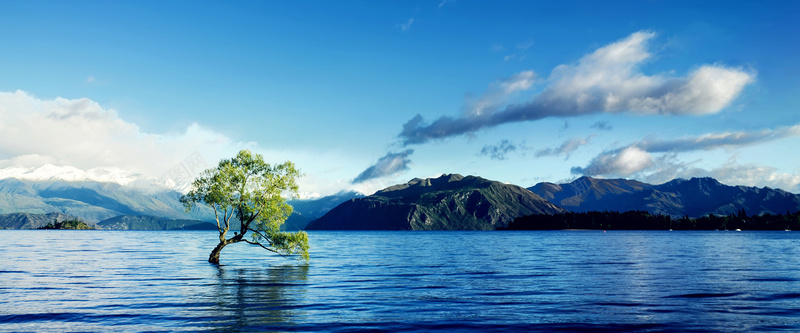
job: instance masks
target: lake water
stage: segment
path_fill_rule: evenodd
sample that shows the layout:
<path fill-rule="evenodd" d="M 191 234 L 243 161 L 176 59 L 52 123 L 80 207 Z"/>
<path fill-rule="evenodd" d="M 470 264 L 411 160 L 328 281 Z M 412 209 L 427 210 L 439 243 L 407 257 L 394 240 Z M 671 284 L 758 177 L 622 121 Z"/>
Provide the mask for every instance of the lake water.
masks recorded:
<path fill-rule="evenodd" d="M 253 331 L 323 332 L 368 331 L 465 331 L 660 332 L 664 331 L 703 332 L 800 331 L 800 232 L 537 231 L 524 232 L 310 232 L 312 261 L 306 263 L 288 260 L 246 244 L 235 244 L 224 249 L 219 268 L 205 262 L 217 240 L 214 232 L 59 231 L 0 231 L 0 332 L 80 331 L 85 332 L 194 331 L 246 332 Z"/>

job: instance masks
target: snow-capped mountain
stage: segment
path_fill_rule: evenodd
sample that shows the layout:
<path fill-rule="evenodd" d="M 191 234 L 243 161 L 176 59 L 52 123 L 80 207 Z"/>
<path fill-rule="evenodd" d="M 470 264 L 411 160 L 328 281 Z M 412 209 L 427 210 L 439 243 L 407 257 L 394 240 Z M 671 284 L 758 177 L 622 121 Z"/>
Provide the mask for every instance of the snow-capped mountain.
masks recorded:
<path fill-rule="evenodd" d="M 0 214 L 25 212 L 37 214 L 54 213 L 61 213 L 77 217 L 88 222 L 96 222 L 122 215 L 145 215 L 169 218 L 206 220 L 213 219 L 213 212 L 206 207 L 201 206 L 187 213 L 180 201 L 181 193 L 154 182 L 160 180 L 146 178 L 117 169 L 96 169 L 85 171 L 72 167 L 61 167 L 49 165 L 36 168 L 10 168 L 0 170 Z"/>
<path fill-rule="evenodd" d="M 163 187 L 167 189 L 175 190 L 183 193 L 186 189 L 186 184 L 179 183 L 170 180 L 160 179 L 126 171 L 119 168 L 96 168 L 86 171 L 70 166 L 58 166 L 50 164 L 46 164 L 39 167 L 15 167 L 0 169 L 0 179 L 14 178 L 19 180 L 23 180 L 39 182 L 58 181 L 75 182 L 87 182 L 112 183 L 124 186 L 153 187 Z"/>

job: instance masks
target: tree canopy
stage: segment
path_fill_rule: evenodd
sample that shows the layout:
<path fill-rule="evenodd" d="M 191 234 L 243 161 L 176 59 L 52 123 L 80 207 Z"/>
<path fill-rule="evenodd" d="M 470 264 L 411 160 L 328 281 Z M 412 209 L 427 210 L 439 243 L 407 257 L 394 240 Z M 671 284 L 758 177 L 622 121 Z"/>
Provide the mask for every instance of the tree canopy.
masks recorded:
<path fill-rule="evenodd" d="M 299 256 L 308 261 L 308 235 L 302 231 L 292 233 L 280 231 L 280 227 L 292 212 L 292 207 L 286 203 L 286 197 L 296 197 L 298 190 L 296 180 L 300 175 L 294 164 L 289 161 L 276 165 L 272 165 L 265 162 L 262 155 L 252 153 L 248 150 L 241 150 L 235 158 L 221 160 L 218 166 L 204 171 L 201 176 L 194 180 L 190 191 L 180 199 L 188 211 L 198 204 L 204 204 L 214 210 L 220 242 L 210 255 L 209 262 L 219 264 L 220 251 L 227 245 L 243 241 L 284 256 Z M 238 228 L 239 232 L 228 238 L 228 231 Z"/>
<path fill-rule="evenodd" d="M 37 229 L 63 229 L 84 230 L 94 230 L 95 228 L 89 225 L 82 221 L 75 219 L 71 219 L 58 222 L 57 220 Z"/>

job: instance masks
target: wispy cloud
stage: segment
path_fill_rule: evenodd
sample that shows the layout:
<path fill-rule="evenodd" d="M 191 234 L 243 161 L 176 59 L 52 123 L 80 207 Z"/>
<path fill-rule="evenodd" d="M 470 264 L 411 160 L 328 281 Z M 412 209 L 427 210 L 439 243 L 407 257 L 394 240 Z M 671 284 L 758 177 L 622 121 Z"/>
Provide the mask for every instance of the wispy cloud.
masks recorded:
<path fill-rule="evenodd" d="M 405 23 L 395 25 L 403 31 L 408 31 L 411 27 L 414 22 L 414 20 L 413 18 L 409 18 Z"/>
<path fill-rule="evenodd" d="M 531 40 L 526 40 L 526 41 L 519 43 L 516 46 L 517 49 L 522 50 L 526 50 L 533 46 L 534 44 L 535 43 Z"/>
<path fill-rule="evenodd" d="M 675 154 L 682 152 L 709 150 L 720 148 L 734 148 L 748 146 L 800 135 L 800 125 L 755 131 L 746 131 L 715 133 L 698 136 L 688 136 L 672 140 L 652 139 L 644 139 L 621 148 L 604 152 L 595 157 L 586 167 L 574 167 L 571 171 L 575 174 L 580 174 L 590 176 L 629 176 L 642 172 L 651 172 L 651 175 L 664 175 L 679 176 L 685 173 L 686 165 L 674 161 Z M 665 153 L 666 155 L 656 158 L 651 154 Z M 656 178 L 670 178 L 665 176 Z"/>
<path fill-rule="evenodd" d="M 737 154 L 733 155 L 728 161 L 721 166 L 709 169 L 694 167 L 695 162 L 681 162 L 677 160 L 675 154 L 666 154 L 656 160 L 652 171 L 643 177 L 644 181 L 656 184 L 663 183 L 677 178 L 706 177 L 712 177 L 726 184 L 753 186 L 765 186 L 781 189 L 795 193 L 800 193 L 800 174 L 780 172 L 776 168 L 751 164 L 740 164 L 737 160 Z"/>
<path fill-rule="evenodd" d="M 591 128 L 601 130 L 607 130 L 609 131 L 613 129 L 611 125 L 606 121 L 598 121 L 591 126 Z"/>
<path fill-rule="evenodd" d="M 107 85 L 111 82 L 107 79 L 105 79 L 99 78 L 95 76 L 88 76 L 84 81 L 86 85 Z"/>
<path fill-rule="evenodd" d="M 656 36 L 653 32 L 639 31 L 623 39 L 603 47 L 583 57 L 574 64 L 560 65 L 553 69 L 540 93 L 527 103 L 509 104 L 507 100 L 499 101 L 481 109 L 481 113 L 466 113 L 456 117 L 443 116 L 429 123 L 421 115 L 417 115 L 404 124 L 399 137 L 404 145 L 421 144 L 433 140 L 471 133 L 481 129 L 493 127 L 506 123 L 537 120 L 550 117 L 567 117 L 604 112 L 608 113 L 629 112 L 643 114 L 699 115 L 716 113 L 726 107 L 738 96 L 745 86 L 755 80 L 755 73 L 716 64 L 700 66 L 685 77 L 647 76 L 639 70 L 639 66 L 652 56 L 647 49 L 647 43 Z"/>
<path fill-rule="evenodd" d="M 557 147 L 544 148 L 537 151 L 536 153 L 536 157 L 553 156 L 564 155 L 567 160 L 572 153 L 582 146 L 587 145 L 590 141 L 590 139 L 595 135 L 591 135 L 584 138 L 574 138 L 567 140 Z"/>
<path fill-rule="evenodd" d="M 515 53 L 511 53 L 504 56 L 503 59 L 506 63 L 513 60 L 524 60 L 527 56 L 525 51 L 529 49 L 534 44 L 532 40 L 526 40 L 526 41 L 516 44 L 511 51 L 513 52 L 515 50 L 520 52 Z M 501 51 L 505 48 L 501 47 L 499 48 L 493 49 L 493 51 Z"/>
<path fill-rule="evenodd" d="M 776 169 L 771 167 L 754 165 L 739 165 L 734 163 L 730 163 L 718 168 L 711 169 L 707 172 L 708 176 L 718 179 L 728 184 L 732 184 L 754 186 L 767 186 L 773 188 L 777 188 L 796 193 L 800 193 L 800 175 L 780 172 Z M 681 178 L 688 178 L 687 175 Z"/>
<path fill-rule="evenodd" d="M 523 150 L 527 149 L 524 143 L 518 144 L 505 139 L 494 145 L 488 145 L 484 146 L 478 155 L 481 156 L 487 156 L 495 160 L 505 160 L 508 154 L 519 150 Z"/>
<path fill-rule="evenodd" d="M 800 125 L 796 125 L 789 127 L 783 127 L 758 131 L 745 131 L 718 133 L 699 136 L 691 136 L 670 140 L 648 139 L 643 140 L 635 145 L 649 152 L 655 153 L 662 152 L 679 152 L 701 150 L 707 150 L 724 147 L 736 147 L 756 144 L 793 136 L 800 136 Z"/>
<path fill-rule="evenodd" d="M 399 153 L 389 153 L 378 160 L 377 163 L 369 167 L 358 175 L 352 182 L 352 184 L 356 184 L 364 182 L 368 180 L 389 176 L 408 170 L 411 162 L 409 157 L 414 151 L 412 148 Z"/>
<path fill-rule="evenodd" d="M 531 88 L 536 78 L 536 74 L 532 71 L 523 71 L 512 76 L 492 83 L 484 94 L 473 100 L 466 100 L 463 115 L 459 118 L 442 118 L 433 124 L 425 125 L 421 115 L 418 115 L 403 125 L 403 132 L 400 137 L 406 137 L 404 145 L 427 142 L 426 136 L 444 137 L 449 136 L 451 132 L 468 133 L 482 128 L 481 122 L 476 120 L 491 118 L 495 109 L 505 101 L 508 97 Z M 424 127 L 423 131 L 419 130 Z"/>
<path fill-rule="evenodd" d="M 479 118 L 483 116 L 489 115 L 510 96 L 523 91 L 530 89 L 534 83 L 537 75 L 532 71 L 523 71 L 512 76 L 492 83 L 484 94 L 480 95 L 477 99 L 465 101 L 466 107 L 463 117 L 470 117 Z"/>

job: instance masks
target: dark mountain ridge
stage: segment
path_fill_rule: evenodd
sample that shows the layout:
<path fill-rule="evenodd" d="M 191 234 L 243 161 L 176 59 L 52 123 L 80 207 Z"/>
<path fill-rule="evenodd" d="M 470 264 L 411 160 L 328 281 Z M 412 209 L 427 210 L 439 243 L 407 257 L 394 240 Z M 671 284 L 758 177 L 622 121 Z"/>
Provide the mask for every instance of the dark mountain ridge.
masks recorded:
<path fill-rule="evenodd" d="M 660 185 L 652 185 L 632 180 L 618 179 L 598 179 L 587 177 L 583 177 L 566 184 L 540 183 L 528 189 L 572 212 L 605 211 L 646 211 L 652 214 L 661 214 L 676 217 L 699 217 L 711 214 L 718 215 L 734 214 L 744 209 L 750 215 L 793 213 L 800 210 L 800 196 L 778 189 L 725 185 L 712 178 L 676 179 Z"/>
<path fill-rule="evenodd" d="M 339 205 L 318 219 L 310 222 L 306 229 L 311 230 L 492 230 L 498 227 L 504 227 L 516 217 L 532 214 L 550 214 L 564 211 L 563 209 L 521 187 L 488 180 L 479 177 L 451 174 L 432 179 L 422 179 L 416 178 L 404 184 L 392 186 L 366 197 L 351 199 Z"/>
<path fill-rule="evenodd" d="M 570 183 L 565 184 L 539 183 L 528 189 L 553 203 L 558 205 L 568 210 L 573 210 L 572 207 L 580 207 L 581 211 L 604 210 L 613 210 L 622 211 L 635 210 L 632 206 L 628 208 L 628 203 L 617 200 L 619 196 L 641 191 L 648 188 L 652 187 L 652 185 L 633 180 L 617 179 L 598 179 L 587 177 L 582 177 Z"/>

